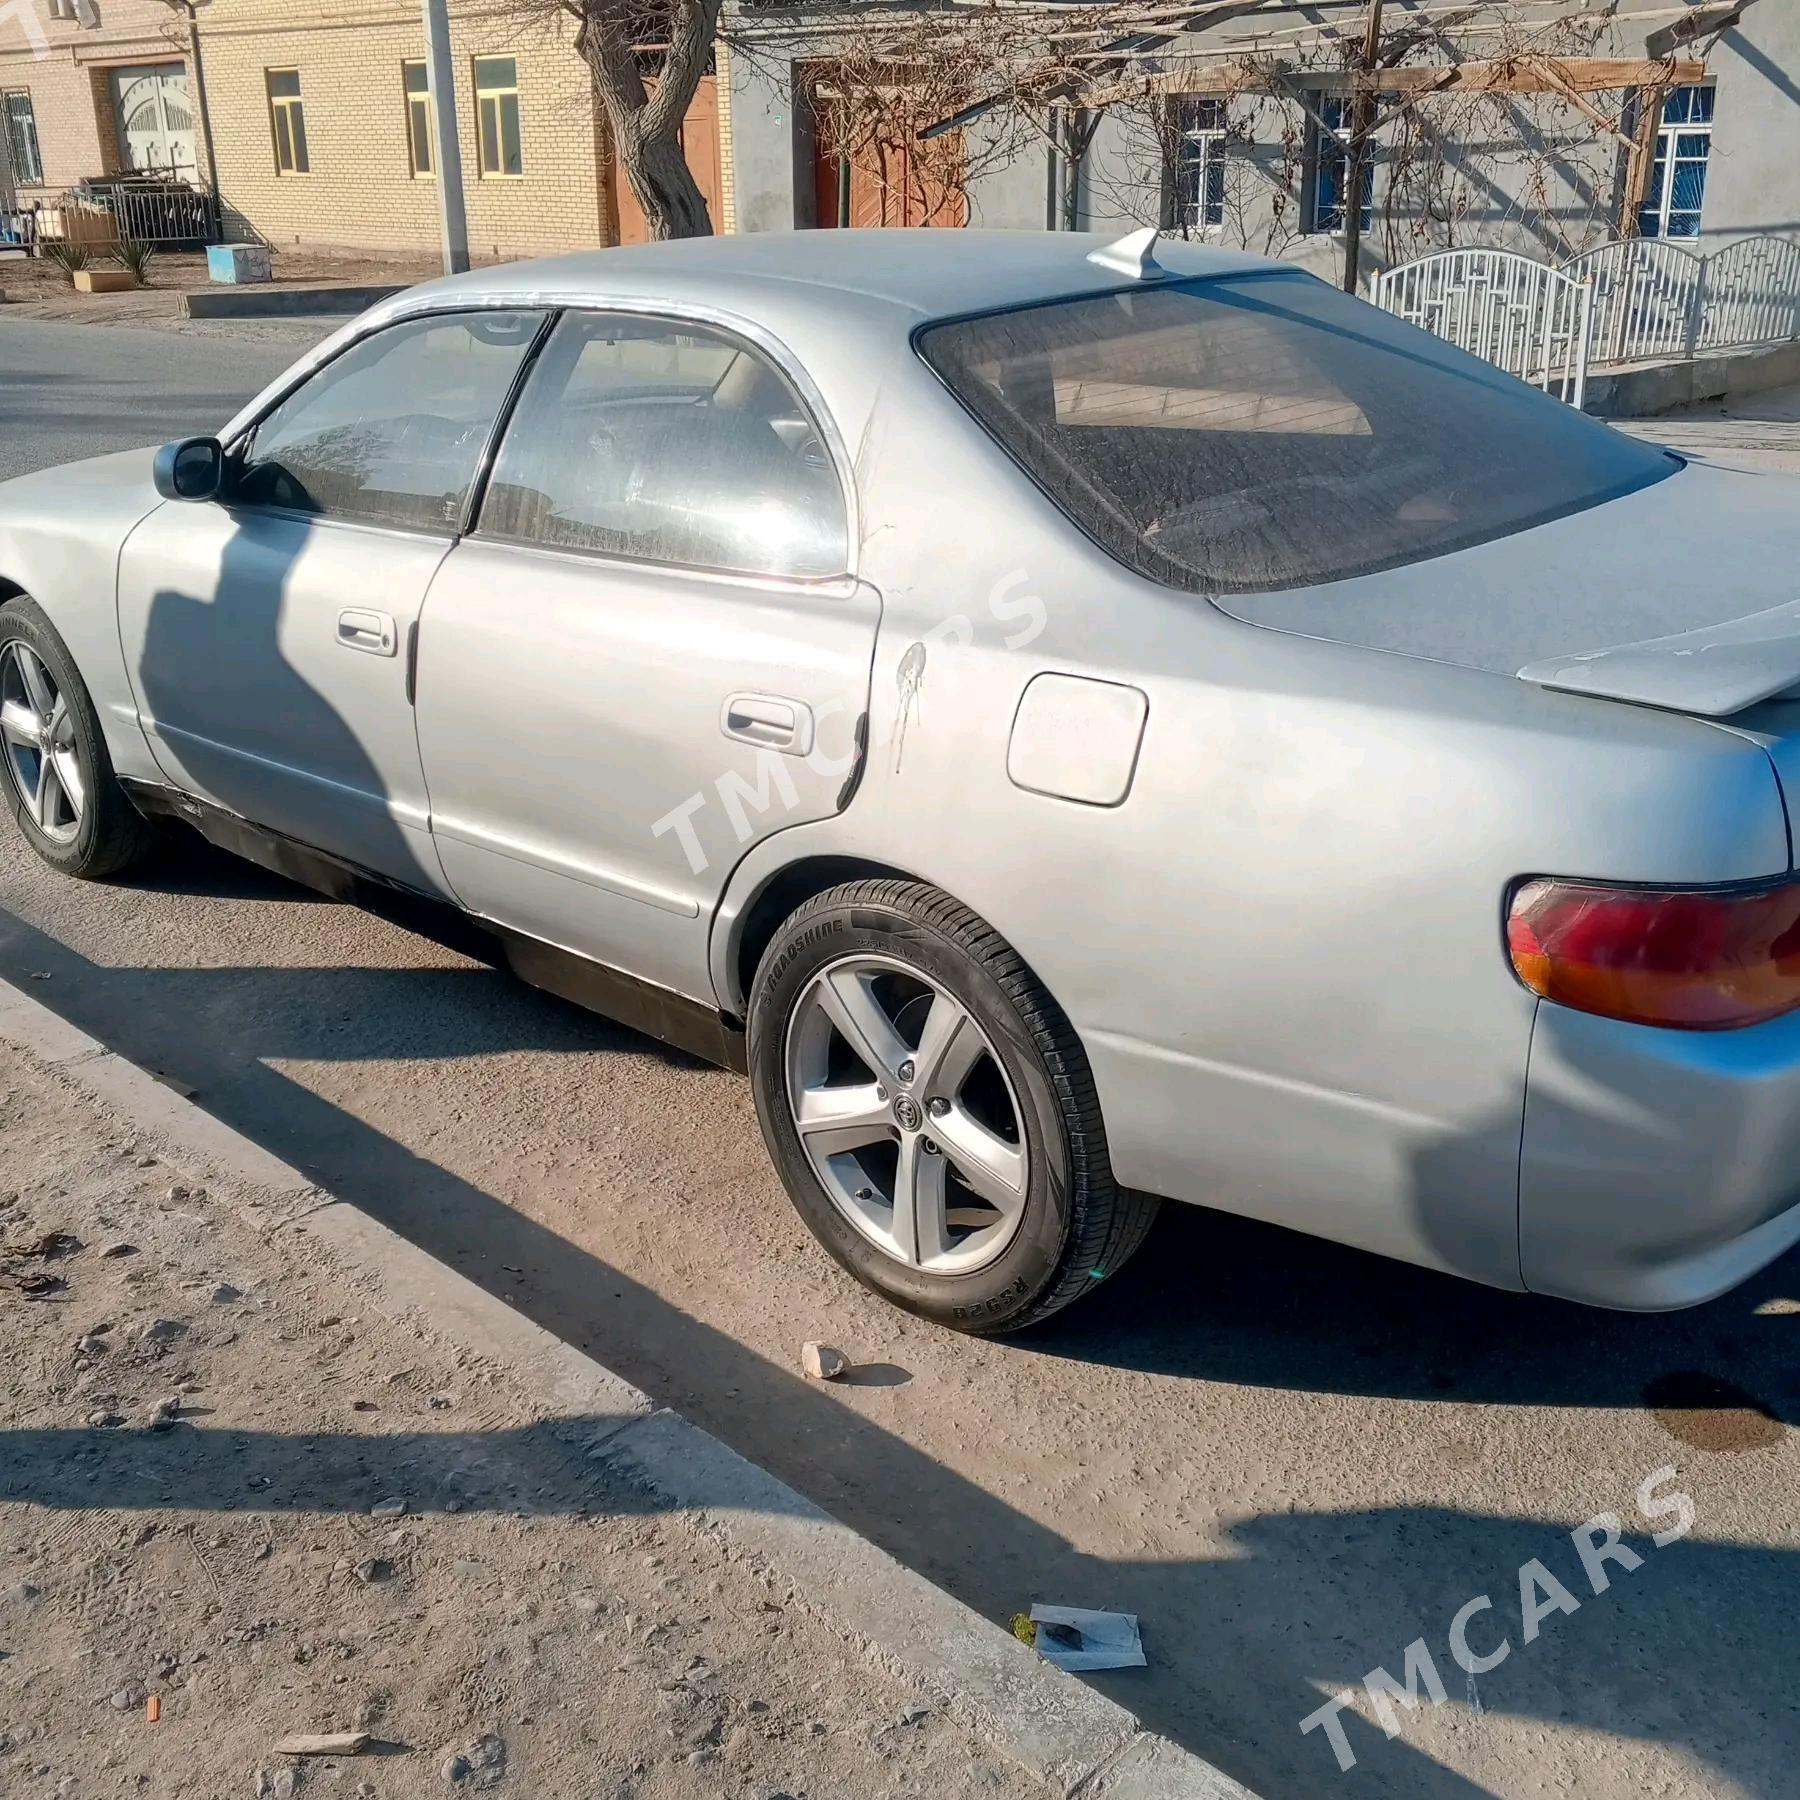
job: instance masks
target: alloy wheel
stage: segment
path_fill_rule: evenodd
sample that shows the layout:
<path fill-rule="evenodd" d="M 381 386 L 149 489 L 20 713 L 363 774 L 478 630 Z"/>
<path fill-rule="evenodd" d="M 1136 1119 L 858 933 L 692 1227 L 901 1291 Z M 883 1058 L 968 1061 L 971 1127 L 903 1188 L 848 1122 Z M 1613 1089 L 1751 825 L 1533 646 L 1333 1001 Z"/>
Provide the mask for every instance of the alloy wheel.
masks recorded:
<path fill-rule="evenodd" d="M 76 745 L 74 718 L 47 665 L 28 644 L 16 638 L 0 648 L 0 736 L 10 777 L 27 815 L 45 837 L 58 844 L 71 843 L 79 834 L 87 798 Z"/>
<path fill-rule="evenodd" d="M 1018 1099 L 988 1037 L 965 1005 L 910 964 L 871 954 L 835 961 L 817 972 L 802 991 L 789 1021 L 785 1061 L 789 1108 L 812 1170 L 836 1206 L 864 1236 L 897 1262 L 933 1274 L 969 1274 L 1003 1254 L 1024 1215 L 1030 1171 Z"/>

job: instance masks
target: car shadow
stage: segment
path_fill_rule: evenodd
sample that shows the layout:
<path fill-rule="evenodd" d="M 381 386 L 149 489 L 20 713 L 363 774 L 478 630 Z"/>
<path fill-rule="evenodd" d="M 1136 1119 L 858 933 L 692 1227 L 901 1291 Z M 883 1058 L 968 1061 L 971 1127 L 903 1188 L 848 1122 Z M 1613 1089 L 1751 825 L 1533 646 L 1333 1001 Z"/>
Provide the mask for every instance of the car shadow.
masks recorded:
<path fill-rule="evenodd" d="M 198 1090 L 196 1102 L 664 1403 L 695 1413 L 728 1443 L 993 1619 L 1043 1597 L 1140 1613 L 1152 1667 L 1092 1680 L 1145 1721 L 1260 1791 L 1445 1796 L 1483 1791 L 1409 1743 L 1345 1715 L 1358 1766 L 1342 1776 L 1319 1732 L 1301 1737 L 1299 1720 L 1379 1664 L 1398 1676 L 1405 1646 L 1430 1633 L 1455 1706 L 1471 1706 L 1442 1636 L 1463 1601 L 1491 1589 L 1498 1631 L 1518 1564 L 1538 1555 L 1574 1585 L 1566 1522 L 1415 1505 L 1312 1512 L 1253 1512 L 1222 1529 L 1229 1555 L 1177 1562 L 1099 1556 L 1082 1549 L 1078 1516 L 1029 1516 L 801 1377 L 690 1315 L 597 1256 L 284 1076 L 270 1063 L 291 1057 L 365 1060 L 538 1049 L 658 1055 L 649 1042 L 488 970 L 99 969 L 23 922 L 0 915 L 0 970 L 51 976 L 29 990 L 72 1023 Z M 1585 1406 L 1643 1404 L 1640 1387 L 1672 1358 L 1633 1351 L 1639 1333 L 1742 1380 L 1747 1349 L 1771 1384 L 1781 1360 L 1744 1327 L 1755 1302 L 1702 1309 L 1713 1324 L 1630 1319 L 1501 1294 L 1222 1215 L 1171 1207 L 1145 1256 L 1082 1306 L 1020 1341 L 1035 1353 L 1277 1389 Z M 1567 1725 L 1602 1738 L 1678 1744 L 1720 1778 L 1752 1792 L 1797 1740 L 1785 1657 L 1745 1649 L 1776 1642 L 1800 1592 L 1800 1554 L 1706 1540 L 1698 1534 L 1663 1552 L 1628 1534 L 1647 1567 L 1524 1646 L 1513 1600 L 1515 1653 L 1477 1695 L 1485 1712 Z M 581 1467 L 560 1474 L 592 1425 L 563 1419 L 517 1432 L 281 1437 L 184 1424 L 177 1433 L 0 1430 L 0 1496 L 52 1506 L 275 1506 L 305 1468 L 313 1504 L 366 1512 L 376 1487 L 426 1509 L 441 1501 L 516 1511 L 653 1504 L 645 1495 L 599 1498 Z M 1679 1644 L 1680 1683 L 1660 1679 L 1655 1657 Z"/>

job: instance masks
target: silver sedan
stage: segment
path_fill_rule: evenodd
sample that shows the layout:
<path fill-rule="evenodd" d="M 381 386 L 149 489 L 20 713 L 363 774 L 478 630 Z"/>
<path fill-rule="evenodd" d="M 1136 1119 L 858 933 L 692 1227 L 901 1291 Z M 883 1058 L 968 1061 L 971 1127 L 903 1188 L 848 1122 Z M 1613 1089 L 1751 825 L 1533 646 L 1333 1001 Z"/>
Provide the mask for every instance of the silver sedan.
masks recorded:
<path fill-rule="evenodd" d="M 1689 1305 L 1736 1283 L 1800 1238 L 1800 899 L 1788 796 L 1800 792 L 1797 484 L 1637 443 L 1289 267 L 1196 246 L 1031 234 L 832 232 L 683 243 L 499 268 L 411 290 L 344 328 L 219 432 L 0 486 L 0 779 L 26 843 L 69 875 L 104 878 L 143 855 L 171 819 L 319 889 L 403 916 L 456 908 L 524 978 L 750 1073 L 770 1153 L 804 1221 L 839 1262 L 899 1305 L 965 1331 L 1006 1331 L 1045 1317 L 1118 1270 L 1166 1197 L 1234 1210 L 1501 1286 L 1631 1309 Z"/>

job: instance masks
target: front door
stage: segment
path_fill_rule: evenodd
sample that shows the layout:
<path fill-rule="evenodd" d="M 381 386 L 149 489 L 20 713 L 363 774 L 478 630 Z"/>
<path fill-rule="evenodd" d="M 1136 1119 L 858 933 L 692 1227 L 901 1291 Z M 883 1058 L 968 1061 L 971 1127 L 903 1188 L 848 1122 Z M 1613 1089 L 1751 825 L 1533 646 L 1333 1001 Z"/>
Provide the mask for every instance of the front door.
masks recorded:
<path fill-rule="evenodd" d="M 776 830 L 836 812 L 852 785 L 879 609 L 875 593 L 851 577 L 844 493 L 825 431 L 768 357 L 724 333 L 684 323 L 568 313 L 546 343 L 507 431 L 474 535 L 456 546 L 433 583 L 421 621 L 417 720 L 438 852 L 450 886 L 471 910 L 679 993 L 705 998 L 707 933 L 727 876 L 752 843 Z"/>
<path fill-rule="evenodd" d="M 166 503 L 129 537 L 120 562 L 121 635 L 147 737 L 170 782 L 250 820 L 418 889 L 441 891 L 411 705 L 408 652 L 427 588 L 449 550 L 498 411 L 543 317 L 532 313 L 447 314 L 389 327 L 364 338 L 273 407 L 242 446 L 224 503 Z"/>
<path fill-rule="evenodd" d="M 113 70 L 111 79 L 121 170 L 136 173 L 158 173 L 189 181 L 197 171 L 194 117 L 188 99 L 186 68 L 180 62 Z"/>

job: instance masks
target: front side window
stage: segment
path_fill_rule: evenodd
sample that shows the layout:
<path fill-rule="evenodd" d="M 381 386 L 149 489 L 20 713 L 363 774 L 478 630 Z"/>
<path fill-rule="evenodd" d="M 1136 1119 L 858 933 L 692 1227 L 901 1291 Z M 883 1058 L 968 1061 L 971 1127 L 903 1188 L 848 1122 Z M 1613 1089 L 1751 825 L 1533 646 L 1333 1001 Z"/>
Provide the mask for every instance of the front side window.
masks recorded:
<path fill-rule="evenodd" d="M 1674 471 L 1675 462 L 1415 327 L 1298 272 L 1170 283 L 931 326 L 918 339 L 926 361 L 1070 518 L 1118 559 L 1166 585 L 1201 593 L 1303 587 L 1406 564 L 1529 527 L 1642 487 Z"/>
<path fill-rule="evenodd" d="M 516 58 L 510 57 L 480 57 L 474 64 L 480 174 L 486 178 L 516 177 L 522 174 L 521 122 Z"/>
<path fill-rule="evenodd" d="M 306 174 L 310 170 L 299 73 L 294 70 L 271 69 L 266 72 L 276 170 L 281 174 Z"/>
<path fill-rule="evenodd" d="M 240 451 L 232 498 L 238 504 L 270 506 L 345 521 L 440 533 L 456 530 L 492 427 L 544 315 L 524 312 L 471 312 L 410 321 L 375 332 L 319 371 L 263 418 Z"/>
<path fill-rule="evenodd" d="M 570 314 L 561 321 L 540 355 L 502 445 L 479 523 L 482 534 L 576 551 L 596 552 L 732 572 L 807 578 L 840 574 L 848 567 L 845 507 L 833 462 L 809 413 L 785 379 L 758 352 L 703 327 L 649 319 Z"/>
<path fill-rule="evenodd" d="M 32 95 L 25 90 L 13 90 L 0 95 L 0 112 L 3 116 L 15 182 L 21 186 L 37 186 L 43 184 L 43 170 Z"/>
<path fill-rule="evenodd" d="M 1314 115 L 1307 116 L 1308 187 L 1303 230 L 1315 233 L 1336 233 L 1344 230 L 1346 189 L 1348 185 L 1348 142 L 1353 130 L 1354 99 L 1348 95 L 1317 92 L 1310 96 Z M 1373 167 L 1373 140 L 1369 140 L 1364 157 L 1363 201 L 1360 210 L 1360 230 L 1367 234 L 1372 219 Z"/>
<path fill-rule="evenodd" d="M 415 178 L 429 178 L 433 172 L 433 127 L 428 69 L 424 60 L 403 63 L 403 86 L 406 110 L 406 124 L 410 171 Z"/>
<path fill-rule="evenodd" d="M 1190 97 L 1179 102 L 1176 120 L 1178 136 L 1175 176 L 1177 225 L 1195 236 L 1220 227 L 1224 223 L 1226 165 L 1223 159 L 1226 125 L 1224 99 L 1214 97 Z"/>
<path fill-rule="evenodd" d="M 1673 88 L 1664 99 L 1655 140 L 1654 158 L 1644 199 L 1639 209 L 1638 227 L 1641 237 L 1698 238 L 1712 134 L 1714 89 L 1706 84 Z"/>

